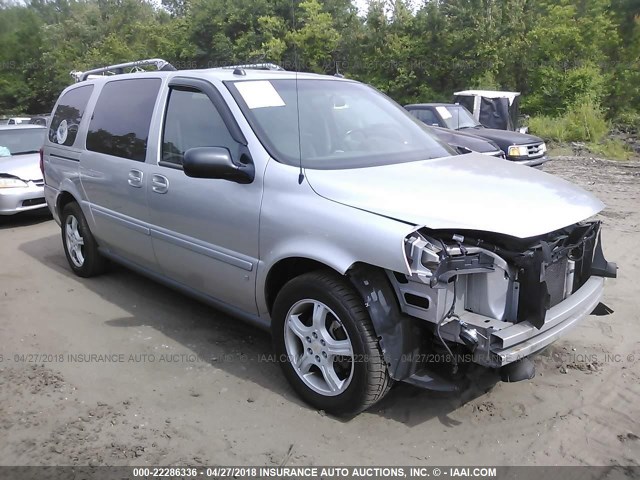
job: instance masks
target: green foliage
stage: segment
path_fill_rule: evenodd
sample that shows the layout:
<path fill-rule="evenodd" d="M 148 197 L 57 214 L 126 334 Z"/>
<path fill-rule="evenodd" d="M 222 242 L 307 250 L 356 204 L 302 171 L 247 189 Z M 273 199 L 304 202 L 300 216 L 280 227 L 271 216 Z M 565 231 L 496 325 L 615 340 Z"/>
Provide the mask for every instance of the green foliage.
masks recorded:
<path fill-rule="evenodd" d="M 562 117 L 554 117 L 546 115 L 541 115 L 537 116 L 534 116 L 529 119 L 529 131 L 533 134 L 539 136 L 547 141 L 562 142 L 567 141 L 567 129 L 566 120 Z"/>
<path fill-rule="evenodd" d="M 563 115 L 555 117 L 544 115 L 531 117 L 528 124 L 531 132 L 547 140 L 559 142 L 601 142 L 609 131 L 610 126 L 605 117 L 603 109 L 592 100 L 588 98 L 570 106 Z"/>
<path fill-rule="evenodd" d="M 604 111 L 594 100 L 587 97 L 586 99 L 570 106 L 564 116 L 567 121 L 567 140 L 571 141 L 575 140 L 579 141 L 581 140 L 591 142 L 601 142 L 609 131 L 610 127 L 609 122 L 606 120 Z"/>
<path fill-rule="evenodd" d="M 522 105 L 525 110 L 534 113 L 558 114 L 565 111 L 569 106 L 586 98 L 600 102 L 605 95 L 606 78 L 596 66 L 589 65 L 564 70 L 549 66 L 541 66 L 532 76 L 532 80 L 538 86 L 525 97 Z"/>
<path fill-rule="evenodd" d="M 539 22 L 527 32 L 527 42 L 530 46 L 529 57 L 527 94 L 523 107 L 531 113 L 539 113 L 556 115 L 586 96 L 599 102 L 610 93 L 611 78 L 610 69 L 606 67 L 611 52 L 616 50 L 619 38 L 609 9 L 609 0 L 590 0 L 579 3 L 569 0 L 544 0 L 540 5 L 541 15 L 548 20 Z"/>
<path fill-rule="evenodd" d="M 598 138 L 606 125 L 599 104 L 616 123 L 625 124 L 640 111 L 640 19 L 637 0 L 450 0 L 415 2 L 411 0 L 369 0 L 360 16 L 351 0 L 24 0 L 20 2 L 0 0 L 0 113 L 49 112 L 60 91 L 70 83 L 69 71 L 149 57 L 163 57 L 179 68 L 213 67 L 225 64 L 274 61 L 290 68 L 332 74 L 336 71 L 379 88 L 400 103 L 450 100 L 453 91 L 473 87 L 522 91 L 522 112 L 533 114 L 532 129 L 539 129 L 550 138 Z"/>
<path fill-rule="evenodd" d="M 620 139 L 608 139 L 601 143 L 589 144 L 587 146 L 590 151 L 596 155 L 607 159 L 627 161 L 631 157 L 632 153 L 631 149 Z"/>
<path fill-rule="evenodd" d="M 285 38 L 294 47 L 296 54 L 296 64 L 304 66 L 305 70 L 318 73 L 326 73 L 331 71 L 333 56 L 340 42 L 340 34 L 333 26 L 332 16 L 323 10 L 318 0 L 304 0 L 300 5 L 301 13 L 297 20 L 296 29 L 289 32 Z"/>
<path fill-rule="evenodd" d="M 640 112 L 627 109 L 618 114 L 614 120 L 614 124 L 617 129 L 623 132 L 633 134 L 638 134 L 640 131 Z"/>
<path fill-rule="evenodd" d="M 571 155 L 571 150 L 562 146 L 570 142 L 578 142 L 583 143 L 589 151 L 598 156 L 609 159 L 620 160 L 628 160 L 632 154 L 631 149 L 619 138 L 606 138 L 610 125 L 605 119 L 603 109 L 589 102 L 581 102 L 570 107 L 564 115 L 553 117 L 543 115 L 530 118 L 529 125 L 531 132 L 551 142 L 553 146 L 550 154 L 555 155 Z M 640 116 L 632 117 L 637 121 Z"/>

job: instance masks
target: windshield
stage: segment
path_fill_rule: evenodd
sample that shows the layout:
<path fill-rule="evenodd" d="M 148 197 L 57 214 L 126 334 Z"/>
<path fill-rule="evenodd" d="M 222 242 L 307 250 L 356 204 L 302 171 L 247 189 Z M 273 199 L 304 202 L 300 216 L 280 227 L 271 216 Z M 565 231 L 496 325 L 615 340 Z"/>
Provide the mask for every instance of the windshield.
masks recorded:
<path fill-rule="evenodd" d="M 288 164 L 320 169 L 354 168 L 437 158 L 455 154 L 451 149 L 425 130 L 420 122 L 412 117 L 401 107 L 387 97 L 366 85 L 349 81 L 299 79 L 297 95 L 295 79 L 282 80 L 238 81 L 226 83 L 250 124 L 264 146 L 275 159 Z"/>
<path fill-rule="evenodd" d="M 0 130 L 0 157 L 32 153 L 37 153 L 43 145 L 46 128 L 34 128 L 25 129 L 17 128 L 13 129 Z"/>
<path fill-rule="evenodd" d="M 437 107 L 442 118 L 447 126 L 447 128 L 457 130 L 468 128 L 474 128 L 482 125 L 475 120 L 470 112 L 465 107 L 458 105 L 454 106 L 447 106 Z"/>

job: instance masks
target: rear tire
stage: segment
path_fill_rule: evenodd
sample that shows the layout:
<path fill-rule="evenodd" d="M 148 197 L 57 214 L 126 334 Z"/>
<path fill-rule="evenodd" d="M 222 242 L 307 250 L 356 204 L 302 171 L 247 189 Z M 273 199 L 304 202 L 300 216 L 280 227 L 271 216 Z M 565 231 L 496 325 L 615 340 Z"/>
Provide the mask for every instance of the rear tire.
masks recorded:
<path fill-rule="evenodd" d="M 392 385 L 371 320 L 361 298 L 347 279 L 331 271 L 319 270 L 292 279 L 281 289 L 274 303 L 272 321 L 272 330 L 275 350 L 284 374 L 300 397 L 315 408 L 339 415 L 354 415 L 370 407 L 385 396 Z"/>
<path fill-rule="evenodd" d="M 107 262 L 105 258 L 99 253 L 97 243 L 91 232 L 79 205 L 75 202 L 71 202 L 64 206 L 61 217 L 61 229 L 63 246 L 67 260 L 73 272 L 80 277 L 89 277 L 98 275 L 104 272 Z"/>

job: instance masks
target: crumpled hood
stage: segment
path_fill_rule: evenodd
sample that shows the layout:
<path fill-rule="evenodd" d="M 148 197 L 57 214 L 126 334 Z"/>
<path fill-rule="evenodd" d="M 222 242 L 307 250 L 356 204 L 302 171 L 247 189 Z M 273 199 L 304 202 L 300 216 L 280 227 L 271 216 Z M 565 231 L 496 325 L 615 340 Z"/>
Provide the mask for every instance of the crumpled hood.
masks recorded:
<path fill-rule="evenodd" d="M 39 153 L 34 154 L 26 154 L 7 157 L 0 157 L 0 173 L 12 175 L 26 181 L 31 180 L 42 180 L 42 174 L 39 165 Z"/>
<path fill-rule="evenodd" d="M 434 229 L 467 229 L 494 232 L 522 238 L 544 234 L 586 219 L 602 210 L 605 204 L 579 187 L 560 178 L 535 169 L 477 153 L 466 155 L 368 168 L 333 170 L 305 170 L 306 178 L 316 193 L 333 201 L 409 223 Z"/>

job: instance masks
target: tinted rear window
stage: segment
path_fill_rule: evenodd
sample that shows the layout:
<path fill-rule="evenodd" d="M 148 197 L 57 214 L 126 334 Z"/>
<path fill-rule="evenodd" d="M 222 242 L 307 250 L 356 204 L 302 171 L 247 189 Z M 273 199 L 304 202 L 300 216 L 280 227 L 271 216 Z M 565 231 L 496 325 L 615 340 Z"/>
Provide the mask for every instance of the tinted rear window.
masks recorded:
<path fill-rule="evenodd" d="M 49 128 L 49 140 L 53 143 L 61 145 L 70 146 L 74 144 L 77 134 L 79 125 L 83 116 L 86 106 L 93 90 L 93 85 L 87 85 L 67 91 L 60 99 Z"/>
<path fill-rule="evenodd" d="M 86 145 L 88 150 L 143 162 L 145 158 L 151 119 L 156 99 L 161 83 L 161 79 L 128 79 L 124 80 L 111 81 L 104 86 L 99 97 L 90 122 Z"/>

